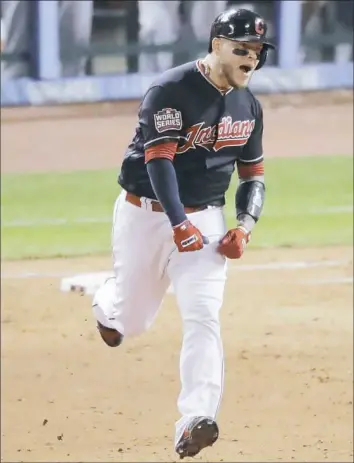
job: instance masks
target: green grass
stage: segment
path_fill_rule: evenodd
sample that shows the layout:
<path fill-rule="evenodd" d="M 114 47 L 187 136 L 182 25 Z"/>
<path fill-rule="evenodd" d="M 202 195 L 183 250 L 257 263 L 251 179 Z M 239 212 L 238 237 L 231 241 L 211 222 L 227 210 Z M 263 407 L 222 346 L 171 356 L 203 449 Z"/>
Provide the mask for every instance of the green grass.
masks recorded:
<path fill-rule="evenodd" d="M 86 171 L 61 174 L 2 174 L 2 259 L 13 259 L 80 255 L 110 252 L 111 215 L 114 201 L 119 191 L 116 181 L 117 171 Z M 345 156 L 323 157 L 304 157 L 285 159 L 266 160 L 267 195 L 264 214 L 256 227 L 250 245 L 254 247 L 353 245 L 353 158 Z M 235 225 L 234 199 L 235 181 L 228 192 L 227 218 L 229 226 Z M 59 219 L 63 223 L 47 223 Z"/>

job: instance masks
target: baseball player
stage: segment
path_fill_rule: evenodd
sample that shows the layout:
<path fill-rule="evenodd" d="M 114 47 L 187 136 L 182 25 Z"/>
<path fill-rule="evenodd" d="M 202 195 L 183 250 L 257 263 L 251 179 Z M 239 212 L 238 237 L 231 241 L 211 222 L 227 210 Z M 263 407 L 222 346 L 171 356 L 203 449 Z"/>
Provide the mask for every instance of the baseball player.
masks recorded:
<path fill-rule="evenodd" d="M 78 50 L 85 47 L 89 47 L 91 37 L 93 10 L 93 0 L 87 0 L 76 1 L 72 0 L 61 0 L 58 2 L 59 12 L 59 30 L 62 77 L 77 77 L 85 74 L 85 69 L 87 61 L 87 57 L 78 56 Z M 3 25 L 6 33 L 3 52 L 19 54 L 24 53 L 29 53 L 30 45 L 30 31 L 32 8 L 33 6 L 29 0 L 2 0 Z M 30 67 L 28 62 L 16 61 L 7 61 L 2 63 L 2 77 L 5 80 L 30 76 Z"/>
<path fill-rule="evenodd" d="M 139 41 L 145 45 L 164 45 L 174 43 L 178 38 L 180 26 L 179 15 L 179 0 L 138 0 L 139 22 Z M 141 53 L 139 59 L 139 71 L 144 73 L 153 72 L 159 72 L 164 71 L 173 65 L 173 53 L 167 51 L 156 53 Z"/>
<path fill-rule="evenodd" d="M 124 157 L 118 181 L 123 189 L 114 206 L 112 241 L 115 278 L 109 280 L 95 293 L 93 309 L 101 337 L 108 346 L 118 346 L 124 338 L 140 334 L 151 326 L 171 280 L 175 292 L 183 323 L 183 341 L 180 356 L 181 390 L 178 399 L 179 418 L 175 428 L 175 449 L 181 458 L 194 456 L 217 440 L 219 431 L 216 419 L 223 391 L 224 361 L 219 319 L 219 313 L 223 302 L 227 259 L 237 259 L 242 256 L 253 228 L 261 215 L 265 194 L 262 142 L 263 120 L 261 105 L 247 87 L 251 75 L 265 64 L 268 50 L 275 47 L 266 39 L 267 25 L 259 15 L 248 10 L 229 10 L 218 16 L 212 25 L 208 53 L 204 58 L 169 70 L 160 75 L 147 91 L 141 103 L 137 129 Z M 227 232 L 224 217 L 225 195 L 236 167 L 240 180 L 235 195 L 235 227 Z"/>
<path fill-rule="evenodd" d="M 181 33 L 182 24 L 179 11 L 181 0 L 138 0 L 139 12 L 139 38 L 140 42 L 146 45 L 163 45 L 176 43 Z M 224 11 L 227 4 L 227 0 L 184 0 L 185 7 L 195 36 L 199 41 L 207 41 L 210 28 L 212 22 L 217 15 Z M 141 53 L 139 60 L 139 68 L 140 72 L 161 72 L 173 66 L 173 53 L 167 51 L 156 53 Z"/>

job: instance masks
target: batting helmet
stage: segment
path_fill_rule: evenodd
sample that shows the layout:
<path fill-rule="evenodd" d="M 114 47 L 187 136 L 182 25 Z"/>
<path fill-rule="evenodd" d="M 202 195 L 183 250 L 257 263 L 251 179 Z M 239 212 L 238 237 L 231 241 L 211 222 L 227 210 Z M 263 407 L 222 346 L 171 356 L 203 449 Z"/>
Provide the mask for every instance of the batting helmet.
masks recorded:
<path fill-rule="evenodd" d="M 219 15 L 214 21 L 211 28 L 208 53 L 212 53 L 212 42 L 215 37 L 222 37 L 231 40 L 243 42 L 261 42 L 263 46 L 256 69 L 260 69 L 265 63 L 269 49 L 275 49 L 275 46 L 266 40 L 267 25 L 264 19 L 256 13 L 246 9 L 241 9 L 237 10 L 229 10 Z"/>

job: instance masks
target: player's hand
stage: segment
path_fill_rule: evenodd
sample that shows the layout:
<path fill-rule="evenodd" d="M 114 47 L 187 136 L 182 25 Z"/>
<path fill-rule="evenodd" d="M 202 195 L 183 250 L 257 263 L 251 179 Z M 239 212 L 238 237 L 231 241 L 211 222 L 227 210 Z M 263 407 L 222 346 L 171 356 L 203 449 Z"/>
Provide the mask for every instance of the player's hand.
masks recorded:
<path fill-rule="evenodd" d="M 230 259 L 237 259 L 241 257 L 248 242 L 250 238 L 250 234 L 243 226 L 238 226 L 237 228 L 229 230 L 226 234 L 220 241 L 217 250 L 219 253 Z"/>
<path fill-rule="evenodd" d="M 206 240 L 202 235 L 198 228 L 193 225 L 189 220 L 185 220 L 185 221 L 178 225 L 173 227 L 173 235 L 174 241 L 177 247 L 179 252 L 187 252 L 196 251 L 202 249 Z"/>

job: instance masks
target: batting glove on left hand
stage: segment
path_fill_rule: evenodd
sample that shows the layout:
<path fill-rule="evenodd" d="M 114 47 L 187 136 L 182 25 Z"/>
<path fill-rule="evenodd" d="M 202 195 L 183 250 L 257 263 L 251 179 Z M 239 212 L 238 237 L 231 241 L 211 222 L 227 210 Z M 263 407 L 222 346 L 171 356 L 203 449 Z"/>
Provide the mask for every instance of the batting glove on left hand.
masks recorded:
<path fill-rule="evenodd" d="M 218 246 L 217 251 L 224 256 L 230 259 L 237 259 L 241 257 L 248 242 L 249 242 L 251 234 L 242 226 L 238 226 L 237 228 L 229 230 L 226 234 L 220 241 Z"/>

